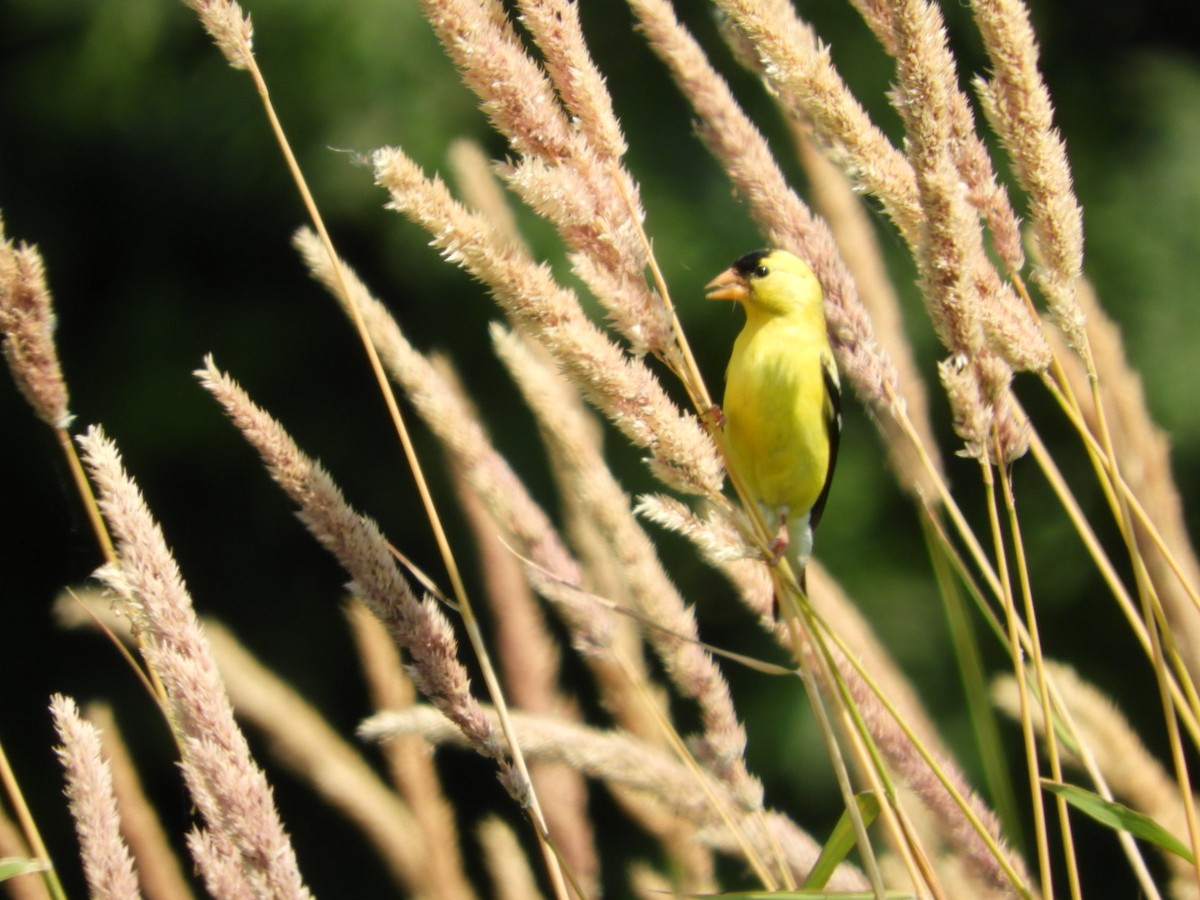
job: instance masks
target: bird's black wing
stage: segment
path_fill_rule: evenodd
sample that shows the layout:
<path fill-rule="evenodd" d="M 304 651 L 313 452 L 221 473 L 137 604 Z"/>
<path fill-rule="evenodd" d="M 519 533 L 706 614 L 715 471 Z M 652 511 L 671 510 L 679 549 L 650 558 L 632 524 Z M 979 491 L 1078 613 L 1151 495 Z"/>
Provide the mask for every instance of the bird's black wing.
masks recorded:
<path fill-rule="evenodd" d="M 834 474 L 839 445 L 841 426 L 841 390 L 836 364 L 832 358 L 827 356 L 822 358 L 822 374 L 826 390 L 826 404 L 825 415 L 829 441 L 829 458 L 824 485 L 809 514 L 809 528 L 815 529 L 822 515 L 828 496 Z"/>

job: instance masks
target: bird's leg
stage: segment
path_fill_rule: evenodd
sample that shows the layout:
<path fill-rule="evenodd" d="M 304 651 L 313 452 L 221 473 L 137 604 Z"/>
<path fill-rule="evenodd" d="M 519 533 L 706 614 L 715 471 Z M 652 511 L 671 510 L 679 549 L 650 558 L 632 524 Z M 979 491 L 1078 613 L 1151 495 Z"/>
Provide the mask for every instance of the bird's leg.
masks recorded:
<path fill-rule="evenodd" d="M 720 404 L 713 404 L 706 412 L 704 416 L 711 424 L 713 428 L 722 428 L 726 422 L 726 418 Z"/>
<path fill-rule="evenodd" d="M 779 514 L 779 527 L 776 535 L 769 546 L 772 555 L 768 562 L 768 566 L 775 567 L 783 557 L 790 543 L 790 537 L 787 522 L 787 512 L 782 510 Z"/>

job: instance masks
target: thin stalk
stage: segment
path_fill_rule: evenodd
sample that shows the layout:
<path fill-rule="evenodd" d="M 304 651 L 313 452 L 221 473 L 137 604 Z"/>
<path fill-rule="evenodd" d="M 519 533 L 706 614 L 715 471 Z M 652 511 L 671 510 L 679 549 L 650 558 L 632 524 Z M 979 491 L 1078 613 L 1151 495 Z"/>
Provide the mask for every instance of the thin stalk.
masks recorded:
<path fill-rule="evenodd" d="M 768 866 L 755 849 L 724 801 L 713 790 L 709 777 L 704 772 L 671 722 L 664 713 L 656 699 L 652 697 L 643 678 L 638 677 L 633 667 L 620 651 L 613 650 L 613 659 L 642 699 L 648 712 L 660 727 L 665 738 L 685 767 L 689 769 L 714 810 L 723 821 L 740 847 L 747 862 L 755 872 L 764 887 L 769 891 L 776 891 L 780 889 Z M 786 873 L 784 877 L 791 881 L 790 873 Z M 793 889 L 795 884 L 789 884 L 787 889 Z M 762 825 L 765 833 L 766 826 L 764 821 Z"/>
<path fill-rule="evenodd" d="M 1136 516 L 1138 523 L 1151 538 L 1189 597 L 1200 612 L 1200 600 L 1180 569 L 1178 562 L 1163 541 L 1161 535 L 1124 479 L 1106 463 L 1107 457 L 1077 411 L 1075 397 L 1057 393 L 1057 385 L 1051 380 L 1048 386 L 1083 438 L 1089 455 L 1136 568 L 1144 568 L 1144 561 L 1132 528 L 1131 515 Z M 1179 653 L 1156 588 L 1148 573 L 1141 583 L 1149 593 L 1149 601 L 1160 629 L 1159 633 L 1164 643 L 1164 653 L 1177 677 L 1186 701 L 1191 719 L 1200 719 L 1200 700 L 1191 672 Z M 1126 615 L 1134 615 L 1132 599 L 1125 595 L 1129 610 Z M 1176 688 L 1173 692 L 1177 705 L 1183 703 Z M 1142 646 L 1150 653 L 1149 644 L 1147 640 Z M 1195 733 L 1189 729 L 1194 743 L 1196 739 Z M 1069 382 L 1063 385 L 1069 392 Z"/>
<path fill-rule="evenodd" d="M 1006 467 L 999 465 L 1000 487 L 1005 506 L 1028 632 L 1039 703 L 1043 711 L 1050 709 L 1047 679 L 1038 623 L 1034 606 L 1026 555 L 1011 481 Z M 1081 900 L 1078 868 L 1067 802 L 1062 796 L 1056 795 L 1055 800 L 1062 840 L 1070 893 L 1073 900 Z M 1054 728 L 1045 728 L 1044 739 L 1052 776 L 1058 782 L 1063 782 L 1061 758 Z M 1020 693 L 1024 694 L 1024 681 Z"/>
<path fill-rule="evenodd" d="M 1153 648 L 1147 627 L 1107 556 L 1049 452 L 1036 432 L 1031 433 L 1031 451 L 1053 489 L 1066 510 L 1071 521 L 1084 543 L 1117 602 L 1148 659 L 1153 660 Z M 1200 747 L 1200 715 L 1194 712 L 1178 682 L 1172 675 L 1168 680 L 1168 686 L 1177 710 L 1194 744 Z"/>
<path fill-rule="evenodd" d="M 1200 593 L 1183 572 L 1180 564 L 1140 500 L 1118 471 L 1114 473 L 1105 468 L 1107 479 L 1113 482 L 1147 536 L 1161 554 L 1196 609 L 1200 612 Z M 1054 380 L 1044 378 L 1043 382 L 1084 441 L 1088 451 L 1096 457 L 1103 457 L 1103 449 L 1084 421 L 1081 413 L 1072 406 L 1072 397 L 1062 392 L 1069 389 L 1069 384 L 1058 385 Z"/>
<path fill-rule="evenodd" d="M 1051 699 L 1079 755 L 1084 767 L 1100 795 L 1111 802 L 1116 798 L 1095 761 L 1094 755 L 1065 706 L 1065 701 L 1052 679 L 1046 679 Z M 958 554 L 936 519 L 929 517 L 925 520 L 932 529 L 955 572 L 976 598 L 976 603 L 983 612 L 1002 646 L 1012 653 L 1008 638 L 983 603 L 978 586 L 974 584 L 966 563 Z M 1137 842 L 1127 832 L 1118 832 L 1117 836 L 1143 891 L 1150 900 L 1161 900 L 1161 896 L 1146 865 Z M 962 807 L 961 799 L 947 782 L 939 769 L 913 737 L 915 747 L 929 763 L 935 774 L 950 792 L 974 826 L 975 820 L 970 811 Z M 882 704 L 895 716 L 886 697 L 860 667 L 855 665 Z M 1000 852 L 985 832 L 980 832 L 994 854 Z M 1021 639 L 1028 653 L 1029 637 L 1022 626 Z M 1179 688 L 1172 682 L 1172 688 L 1178 700 Z M 898 725 L 907 733 L 904 723 L 897 719 Z M 848 657 L 851 663 L 855 664 L 854 657 Z M 1189 725 L 1189 720 L 1185 715 L 1184 723 Z"/>
<path fill-rule="evenodd" d="M 926 506 L 925 525 L 937 540 L 937 545 L 952 564 L 951 568 L 966 588 L 977 610 L 992 634 L 1006 653 L 1011 653 L 1005 626 L 988 603 L 984 594 L 984 590 L 975 578 L 970 567 L 949 535 L 939 517 L 935 517 Z"/>
<path fill-rule="evenodd" d="M 116 551 L 106 524 L 101 513 L 89 480 L 79 458 L 75 443 L 65 428 L 57 428 L 54 433 L 66 458 L 71 474 L 105 562 L 111 565 L 118 564 Z M 166 690 L 157 672 L 151 667 L 142 665 L 110 634 L 115 644 L 121 651 L 141 681 L 147 684 L 154 699 L 162 707 L 167 701 Z M 145 635 L 139 632 L 135 638 L 138 649 L 144 654 L 146 650 Z"/>
<path fill-rule="evenodd" d="M 36 858 L 45 862 L 47 866 L 42 875 L 48 891 L 55 900 L 66 900 L 66 895 L 58 876 L 54 863 L 46 847 L 24 797 L 3 747 L 0 742 L 0 783 L 4 786 L 25 839 L 31 851 Z"/>
<path fill-rule="evenodd" d="M 938 530 L 930 520 L 936 512 L 926 507 L 920 520 L 932 567 L 946 614 L 960 674 L 964 683 L 964 693 L 992 805 L 1004 826 L 1004 833 L 1019 849 L 1024 843 L 1013 787 L 1001 749 L 1003 745 L 994 708 L 988 699 L 987 684 L 979 646 L 966 613 L 965 601 L 954 578 L 955 571 L 941 542 Z"/>
<path fill-rule="evenodd" d="M 1014 604 L 1006 554 L 996 501 L 996 488 L 991 466 L 986 459 L 980 459 L 980 469 L 985 488 L 989 523 L 992 531 L 996 560 L 1003 588 L 1002 596 L 1007 624 L 1012 667 L 1019 686 L 1020 721 L 1034 818 L 1034 828 L 1043 897 L 1053 900 L 1054 895 L 1043 793 L 1039 768 L 1037 742 L 1026 691 L 1027 679 L 1021 642 L 1018 630 L 1018 616 Z"/>
<path fill-rule="evenodd" d="M 1100 796 L 1112 803 L 1115 799 L 1114 795 L 1097 763 L 1090 745 L 1082 739 L 1082 734 L 1054 681 L 1049 679 L 1047 686 L 1053 705 L 1049 713 L 1050 717 L 1057 716 L 1062 723 L 1065 731 L 1074 743 L 1076 754 Z M 1148 900 L 1162 900 L 1161 895 L 1147 866 L 1137 843 L 1128 831 L 1118 830 L 1116 835 L 1140 885 Z M 1054 718 L 1046 718 L 1047 711 L 1043 709 L 1044 727 L 1054 727 Z"/>
<path fill-rule="evenodd" d="M 826 658 L 826 664 L 836 681 L 835 685 L 842 698 L 837 708 L 853 719 L 853 727 L 843 722 L 843 731 L 854 744 L 855 757 L 861 760 L 869 760 L 870 765 L 862 765 L 863 776 L 867 779 L 871 790 L 885 802 L 880 802 L 880 812 L 895 838 L 894 847 L 900 854 L 916 891 L 920 892 L 920 884 L 924 883 L 938 900 L 945 900 L 944 892 L 936 873 L 917 835 L 899 802 L 898 793 L 882 756 L 858 707 L 827 646 L 821 640 L 818 645 Z M 812 629 L 817 630 L 817 624 L 814 620 Z M 821 622 L 823 628 L 829 627 Z"/>
<path fill-rule="evenodd" d="M 882 688 L 860 662 L 852 650 L 837 633 L 829 628 L 814 611 L 814 616 L 847 662 L 888 713 L 939 782 L 946 790 L 966 818 L 972 829 L 976 831 L 1009 879 L 1015 890 L 1024 897 L 1031 898 L 1033 894 L 1029 887 L 1024 884 L 1019 874 L 1008 860 L 1002 849 L 946 774 L 936 759 L 908 724 Z"/>
<path fill-rule="evenodd" d="M 348 290 L 341 264 L 318 208 L 273 106 L 265 80 L 254 57 L 250 55 L 247 68 L 253 80 L 271 127 L 312 223 L 329 257 L 338 292 L 345 300 L 398 436 L 444 563 L 470 641 L 475 652 L 501 727 L 512 756 L 512 763 L 523 780 L 534 829 L 556 896 L 562 900 L 567 899 L 567 884 L 557 853 L 551 848 L 548 828 L 522 752 L 516 737 L 502 692 L 484 643 L 455 558 L 394 393 L 354 297 Z"/>
<path fill-rule="evenodd" d="M 801 650 L 800 617 L 789 612 L 787 622 L 792 642 L 794 657 L 801 663 L 803 672 L 801 679 L 804 686 L 828 755 L 830 759 L 846 810 L 851 819 L 864 868 L 877 900 L 885 900 L 885 890 L 881 874 L 863 821 L 854 798 L 853 788 L 824 705 L 824 701 L 805 657 Z M 828 665 L 823 654 L 816 655 L 823 668 Z M 827 684 L 832 684 L 828 672 L 822 672 Z M 801 605 L 793 599 L 798 613 Z"/>
<path fill-rule="evenodd" d="M 1151 644 L 1153 668 L 1160 695 L 1171 754 L 1187 822 L 1197 884 L 1200 885 L 1200 831 L 1187 763 L 1180 735 L 1175 702 L 1169 688 L 1171 673 L 1166 664 L 1159 629 L 1165 622 L 1145 562 L 1138 549 L 1130 512 L 1124 496 L 1120 494 L 1118 523 L 1130 554 L 1142 607 L 1142 615 Z M 1115 453 L 1100 397 L 1098 379 L 1089 367 L 1094 403 L 1110 474 L 1115 479 L 1119 473 Z"/>
<path fill-rule="evenodd" d="M 923 465 L 937 487 L 940 500 L 950 517 L 957 532 L 966 545 L 980 572 L 997 598 L 1002 597 L 1002 586 L 987 556 L 941 475 L 933 464 L 904 408 L 900 399 L 892 395 L 885 382 L 884 388 L 888 393 L 889 404 L 898 423 L 913 445 Z"/>
<path fill-rule="evenodd" d="M 80 460 L 73 440 L 64 427 L 55 429 L 56 437 L 65 456 L 74 482 L 81 499 L 90 524 L 98 542 L 105 561 L 109 563 L 116 563 L 116 551 L 100 510 L 90 483 Z"/>
<path fill-rule="evenodd" d="M 1107 800 L 1112 801 L 1116 798 L 1095 761 L 1094 755 L 1065 706 L 1065 701 L 1052 679 L 1046 679 L 1051 699 L 1082 762 L 1098 793 Z M 975 597 L 977 605 L 984 613 L 990 626 L 1003 647 L 1012 653 L 1008 639 L 983 602 L 978 586 L 974 584 L 966 562 L 961 558 L 936 519 L 929 517 L 925 520 L 932 529 L 955 572 Z M 1150 900 L 1161 900 L 1161 896 L 1146 865 L 1137 842 L 1127 832 L 1118 832 L 1117 836 L 1143 891 Z M 884 705 L 890 709 L 887 698 L 856 664 L 868 685 Z M 1196 721 L 1188 716 L 1189 709 L 1183 708 L 1185 726 L 1194 727 Z M 1179 686 L 1172 682 L 1171 687 L 1177 702 L 1181 703 Z M 1021 638 L 1028 653 L 1028 636 L 1022 627 Z M 924 756 L 923 747 L 913 739 L 915 747 Z M 945 785 L 940 770 L 935 767 L 934 772 Z M 950 786 L 946 785 L 957 801 L 957 796 Z M 968 810 L 964 810 L 970 820 L 974 821 Z M 906 731 L 902 722 L 897 720 L 900 727 Z M 994 852 L 998 852 L 989 842 Z M 849 657 L 852 664 L 856 661 Z"/>

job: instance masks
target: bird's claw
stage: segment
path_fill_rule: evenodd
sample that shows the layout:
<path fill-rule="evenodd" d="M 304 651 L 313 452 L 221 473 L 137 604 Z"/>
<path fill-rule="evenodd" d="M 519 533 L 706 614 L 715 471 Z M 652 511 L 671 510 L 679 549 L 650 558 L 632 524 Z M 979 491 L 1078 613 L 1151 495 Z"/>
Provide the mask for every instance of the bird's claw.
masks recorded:
<path fill-rule="evenodd" d="M 778 532 L 768 547 L 771 555 L 767 560 L 767 565 L 771 567 L 776 567 L 784 556 L 790 542 L 786 519 L 781 517 L 781 520 Z"/>
<path fill-rule="evenodd" d="M 708 410 L 705 415 L 714 428 L 723 428 L 726 422 L 726 418 L 721 406 L 717 404 L 713 404 Z"/>

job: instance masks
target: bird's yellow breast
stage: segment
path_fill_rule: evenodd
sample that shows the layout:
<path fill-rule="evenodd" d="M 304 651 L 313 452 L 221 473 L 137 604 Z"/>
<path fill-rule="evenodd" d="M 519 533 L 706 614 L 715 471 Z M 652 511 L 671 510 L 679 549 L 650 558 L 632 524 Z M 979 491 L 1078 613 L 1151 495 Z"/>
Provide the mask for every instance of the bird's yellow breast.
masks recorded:
<path fill-rule="evenodd" d="M 757 500 L 776 510 L 787 506 L 790 516 L 804 516 L 811 508 L 823 489 L 829 464 L 829 428 L 830 406 L 823 373 L 823 355 L 829 352 L 823 328 L 815 334 L 812 327 L 785 317 L 761 319 L 753 315 L 735 342 L 727 372 L 723 408 L 732 462 L 747 481 L 746 487 Z"/>

